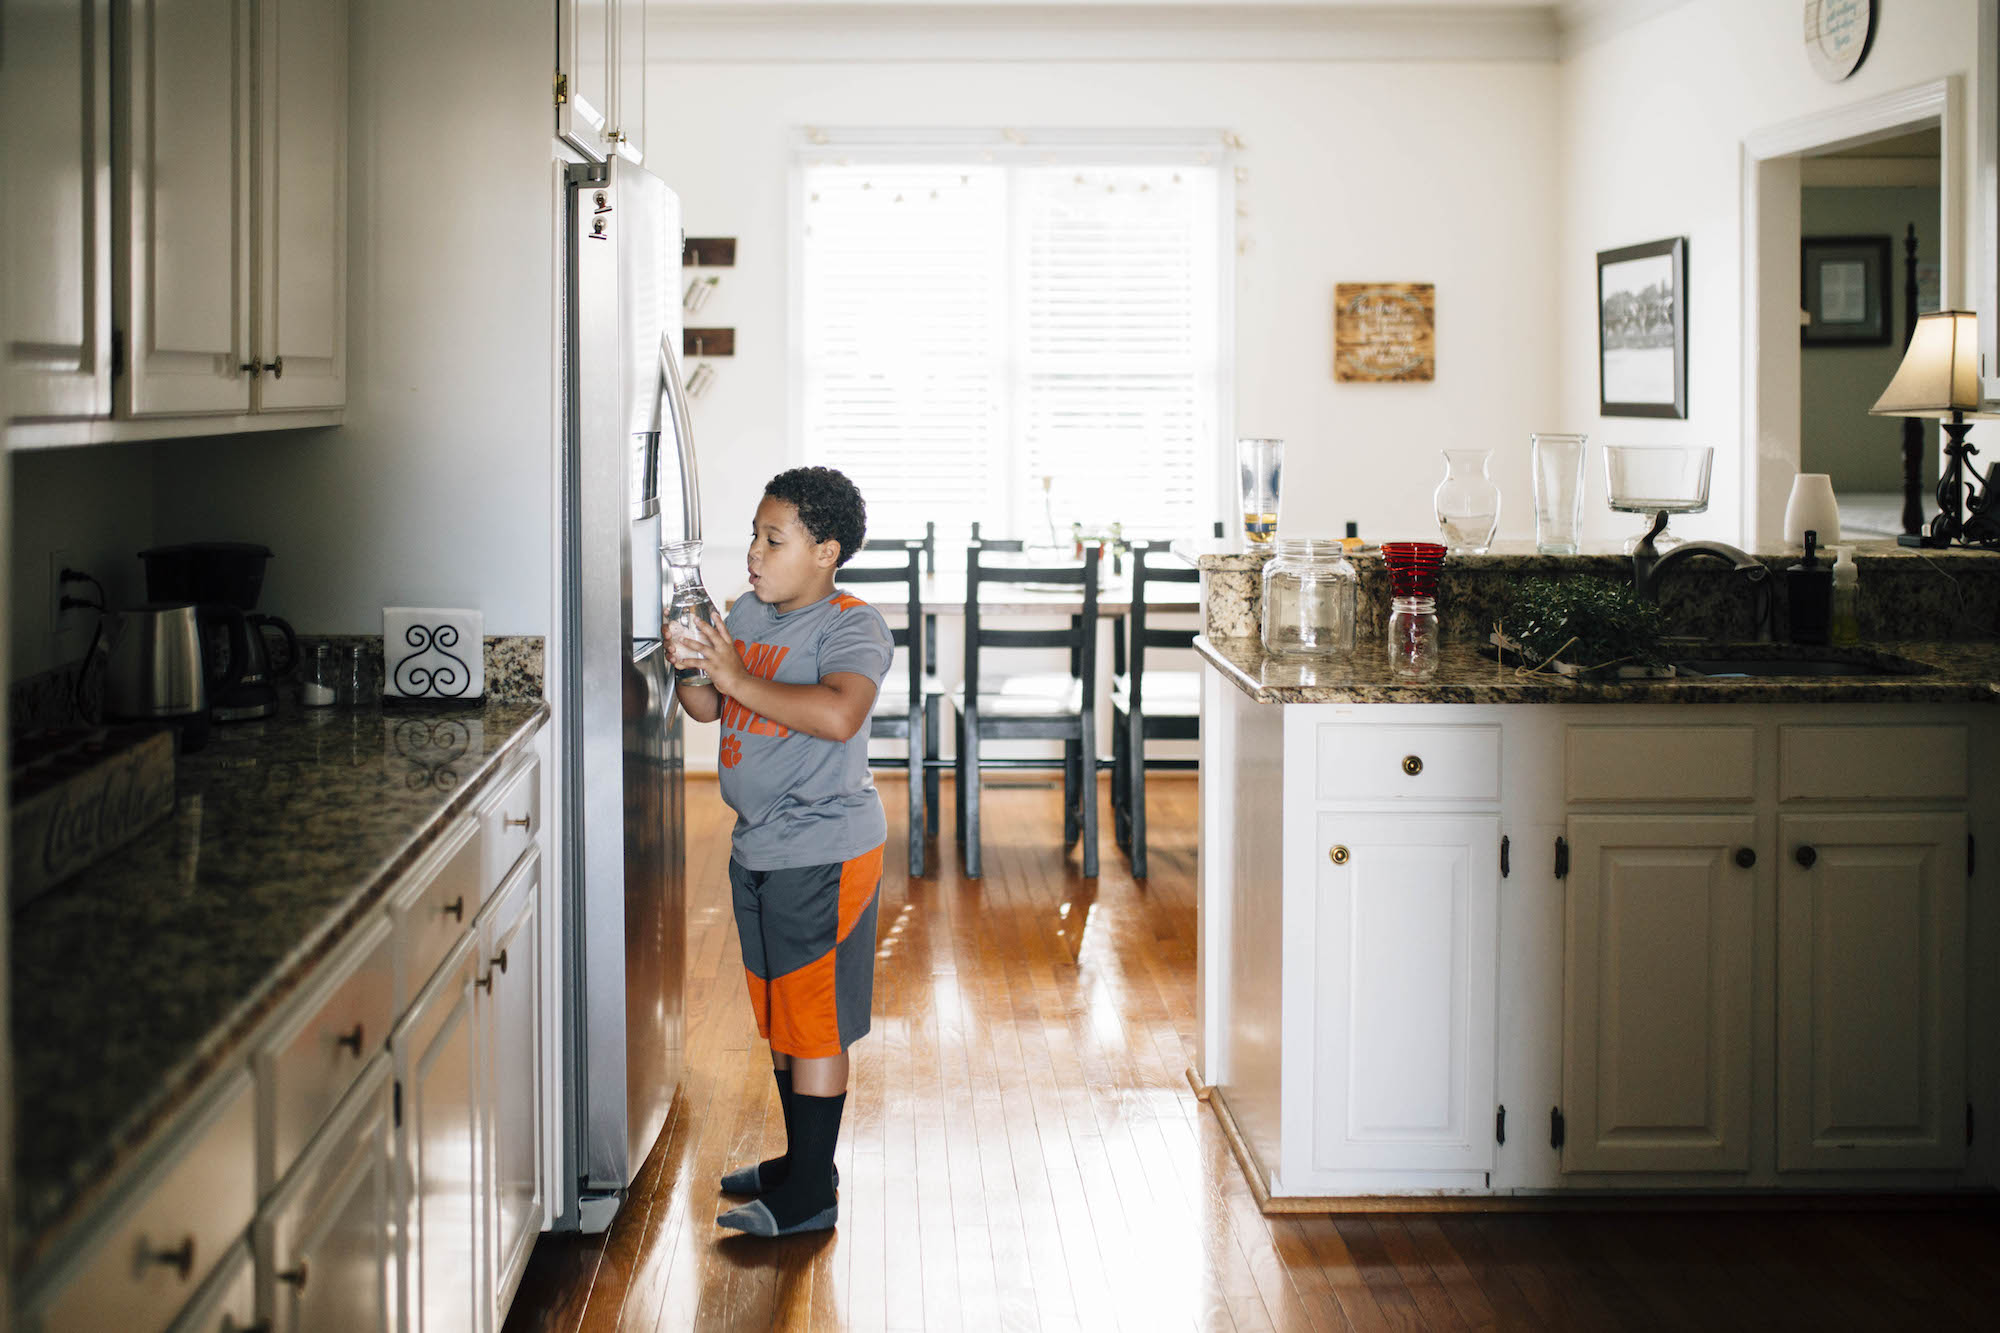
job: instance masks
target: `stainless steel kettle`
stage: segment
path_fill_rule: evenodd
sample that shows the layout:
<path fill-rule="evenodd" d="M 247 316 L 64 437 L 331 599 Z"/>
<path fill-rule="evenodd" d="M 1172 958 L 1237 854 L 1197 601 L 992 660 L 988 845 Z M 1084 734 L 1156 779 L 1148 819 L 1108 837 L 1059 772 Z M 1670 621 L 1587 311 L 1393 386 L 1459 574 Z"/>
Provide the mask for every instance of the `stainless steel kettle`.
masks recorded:
<path fill-rule="evenodd" d="M 208 704 L 201 636 L 196 607 L 190 603 L 149 603 L 109 615 L 106 634 L 107 658 L 104 679 L 104 706 L 107 716 L 123 719 L 168 720 L 205 714 Z"/>

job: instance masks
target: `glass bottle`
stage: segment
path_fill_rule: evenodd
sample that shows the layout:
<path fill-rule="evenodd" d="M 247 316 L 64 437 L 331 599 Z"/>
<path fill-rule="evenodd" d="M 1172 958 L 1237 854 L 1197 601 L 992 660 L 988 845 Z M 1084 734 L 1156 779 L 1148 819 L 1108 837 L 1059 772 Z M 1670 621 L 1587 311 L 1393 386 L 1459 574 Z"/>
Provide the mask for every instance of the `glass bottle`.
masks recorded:
<path fill-rule="evenodd" d="M 1391 673 L 1399 679 L 1423 681 L 1435 676 L 1439 661 L 1439 633 L 1435 599 L 1431 597 L 1392 597 L 1387 631 L 1388 656 Z"/>
<path fill-rule="evenodd" d="M 669 633 L 675 624 L 690 628 L 711 623 L 715 614 L 715 608 L 702 582 L 699 563 L 703 544 L 699 539 L 662 544 L 660 550 L 667 582 L 662 633 Z M 697 667 L 675 667 L 676 682 L 691 685 L 706 685 L 712 683 L 706 671 Z"/>
<path fill-rule="evenodd" d="M 1498 521 L 1501 497 L 1498 487 L 1487 474 L 1492 449 L 1459 449 L 1441 451 L 1446 462 L 1446 475 L 1434 492 L 1434 510 L 1440 531 L 1451 554 L 1484 554 L 1490 547 Z"/>
<path fill-rule="evenodd" d="M 1338 538 L 1276 538 L 1273 555 L 1263 571 L 1261 639 L 1266 652 L 1281 658 L 1320 660 L 1347 657 L 1355 646 L 1359 580 L 1353 565 L 1345 557 Z"/>
<path fill-rule="evenodd" d="M 345 707 L 358 707 L 373 701 L 374 690 L 373 673 L 364 645 L 357 644 L 348 646 L 340 661 L 336 681 L 336 702 Z"/>

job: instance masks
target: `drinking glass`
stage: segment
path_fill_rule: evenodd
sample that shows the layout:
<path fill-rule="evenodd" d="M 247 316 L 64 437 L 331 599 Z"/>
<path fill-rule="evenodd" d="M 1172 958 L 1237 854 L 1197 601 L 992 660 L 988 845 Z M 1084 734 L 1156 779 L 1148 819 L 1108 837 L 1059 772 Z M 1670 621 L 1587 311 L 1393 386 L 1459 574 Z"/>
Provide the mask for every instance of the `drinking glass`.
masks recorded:
<path fill-rule="evenodd" d="M 1254 545 L 1268 545 L 1277 528 L 1282 477 L 1283 440 L 1268 438 L 1241 438 L 1237 443 L 1241 505 L 1246 539 Z"/>
<path fill-rule="evenodd" d="M 1581 434 L 1537 433 L 1531 435 L 1537 552 L 1543 554 L 1567 555 L 1579 552 L 1578 534 L 1582 501 L 1586 436 Z"/>

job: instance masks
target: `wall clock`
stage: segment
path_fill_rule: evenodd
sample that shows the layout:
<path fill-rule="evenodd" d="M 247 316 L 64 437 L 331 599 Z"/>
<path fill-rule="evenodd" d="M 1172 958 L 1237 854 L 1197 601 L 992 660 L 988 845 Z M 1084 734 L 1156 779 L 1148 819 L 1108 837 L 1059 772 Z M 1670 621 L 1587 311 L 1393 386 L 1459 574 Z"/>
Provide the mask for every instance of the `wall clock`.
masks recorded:
<path fill-rule="evenodd" d="M 1875 0 L 1803 0 L 1803 27 L 1806 52 L 1814 68 L 1828 81 L 1839 82 L 1850 76 L 1866 58 L 1872 41 Z"/>

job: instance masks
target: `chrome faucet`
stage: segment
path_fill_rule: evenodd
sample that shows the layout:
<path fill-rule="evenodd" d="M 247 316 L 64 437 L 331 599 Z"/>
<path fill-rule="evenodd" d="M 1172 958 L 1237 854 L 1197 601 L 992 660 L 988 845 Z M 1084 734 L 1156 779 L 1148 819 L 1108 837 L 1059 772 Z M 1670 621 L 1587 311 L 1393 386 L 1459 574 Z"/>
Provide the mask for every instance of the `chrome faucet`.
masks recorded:
<path fill-rule="evenodd" d="M 1727 561 L 1750 587 L 1757 643 L 1773 642 L 1773 588 L 1769 569 L 1754 557 L 1735 547 L 1716 541 L 1690 541 L 1671 548 L 1663 554 L 1655 546 L 1654 539 L 1666 526 L 1670 515 L 1662 510 L 1633 553 L 1634 589 L 1640 600 L 1657 605 L 1662 578 L 1675 565 L 1703 556 Z"/>

